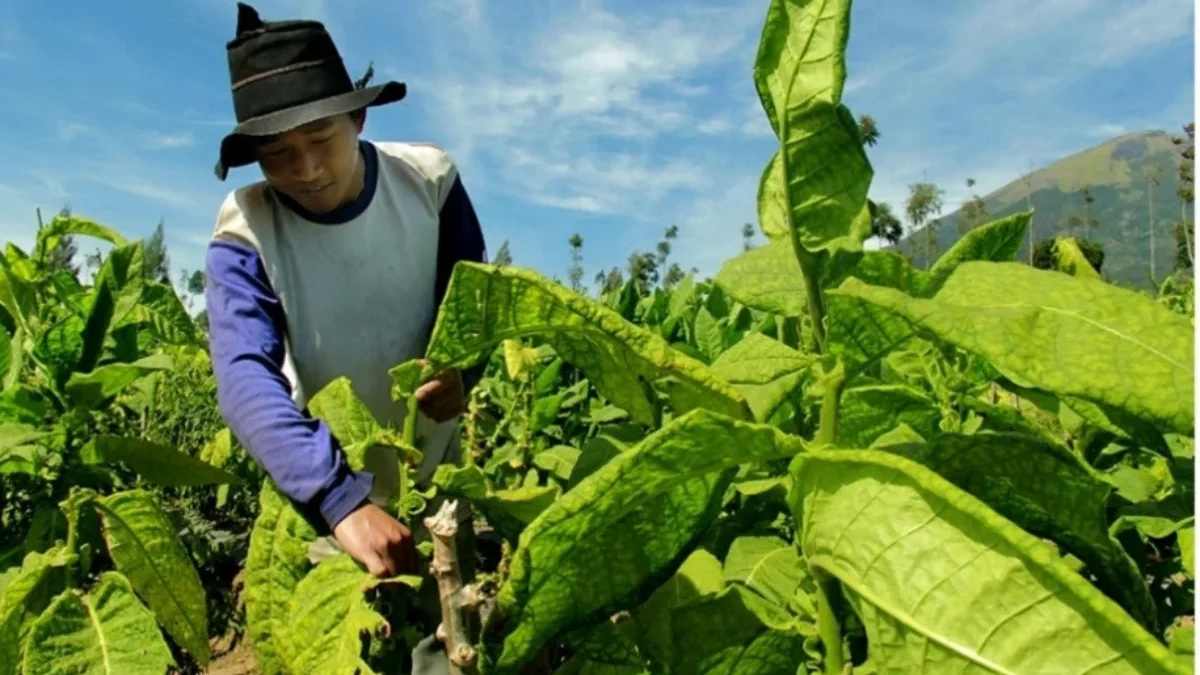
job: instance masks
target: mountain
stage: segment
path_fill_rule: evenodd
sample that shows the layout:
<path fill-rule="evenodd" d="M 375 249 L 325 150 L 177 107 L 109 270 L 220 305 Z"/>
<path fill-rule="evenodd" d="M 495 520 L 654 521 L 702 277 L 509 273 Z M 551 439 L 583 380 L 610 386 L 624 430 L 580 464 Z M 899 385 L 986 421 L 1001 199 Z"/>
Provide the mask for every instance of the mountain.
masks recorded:
<path fill-rule="evenodd" d="M 1102 244 L 1105 254 L 1102 271 L 1105 277 L 1117 283 L 1146 288 L 1150 286 L 1150 240 L 1147 189 L 1152 187 L 1143 171 L 1149 166 L 1160 173 L 1161 183 L 1153 188 L 1156 263 L 1155 272 L 1159 281 L 1172 271 L 1175 251 L 1174 226 L 1182 217 L 1182 202 L 1176 193 L 1180 183 L 1178 172 L 1181 146 L 1173 145 L 1171 134 L 1160 131 L 1129 133 L 1060 160 L 983 197 L 989 221 L 1034 207 L 1033 228 L 1035 242 L 1067 231 L 1072 215 L 1081 219 L 1072 227 L 1074 236 Z M 938 253 L 945 250 L 961 236 L 958 225 L 962 209 L 957 210 L 935 221 Z M 924 267 L 924 232 L 918 231 L 888 249 L 899 250 Z M 1092 199 L 1091 216 L 1098 224 L 1091 229 L 1077 223 L 1086 220 L 1084 190 L 1089 187 Z M 1029 260 L 1028 242 L 1018 256 L 1022 260 Z M 893 205 L 897 216 L 903 216 L 903 204 Z"/>

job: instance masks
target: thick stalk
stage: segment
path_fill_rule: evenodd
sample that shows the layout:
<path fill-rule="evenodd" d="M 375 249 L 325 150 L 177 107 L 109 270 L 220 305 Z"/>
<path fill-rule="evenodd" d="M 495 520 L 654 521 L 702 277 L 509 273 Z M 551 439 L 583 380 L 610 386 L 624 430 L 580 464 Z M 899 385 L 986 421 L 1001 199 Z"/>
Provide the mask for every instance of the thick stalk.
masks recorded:
<path fill-rule="evenodd" d="M 820 412 L 819 425 L 815 439 L 817 445 L 827 444 L 832 445 L 836 440 L 839 417 L 839 410 L 840 396 L 844 387 L 845 381 L 844 373 L 838 372 L 832 377 L 836 378 L 827 383 Z"/>
<path fill-rule="evenodd" d="M 844 668 L 844 662 L 842 650 L 842 639 L 840 623 L 830 602 L 832 591 L 833 580 L 820 570 L 814 570 L 817 582 L 818 627 L 821 641 L 825 649 L 824 669 L 825 675 L 841 675 Z"/>
<path fill-rule="evenodd" d="M 457 549 L 458 534 L 457 505 L 456 500 L 446 500 L 433 517 L 425 518 L 424 523 L 431 535 L 434 546 L 431 571 L 438 585 L 442 622 L 438 629 L 438 636 L 444 643 L 448 657 L 450 675 L 476 675 L 478 671 L 478 654 L 473 645 L 478 632 L 477 614 L 482 598 L 475 586 L 469 584 L 473 579 L 464 579 L 465 571 L 460 562 L 460 553 Z"/>

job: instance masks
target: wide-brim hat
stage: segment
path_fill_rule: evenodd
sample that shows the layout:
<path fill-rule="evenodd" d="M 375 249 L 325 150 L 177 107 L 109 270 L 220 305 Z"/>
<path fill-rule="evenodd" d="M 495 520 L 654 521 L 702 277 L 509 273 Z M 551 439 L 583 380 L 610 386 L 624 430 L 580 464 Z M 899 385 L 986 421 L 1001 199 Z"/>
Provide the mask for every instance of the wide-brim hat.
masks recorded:
<path fill-rule="evenodd" d="M 351 80 L 332 38 L 320 22 L 308 20 L 263 22 L 255 9 L 244 3 L 238 3 L 236 37 L 226 45 L 234 108 L 237 124 L 222 140 L 215 175 L 224 181 L 230 168 L 255 163 L 254 138 L 275 135 L 323 118 L 399 101 L 406 96 L 406 84 L 394 81 L 368 87 L 370 72 L 356 84 Z"/>

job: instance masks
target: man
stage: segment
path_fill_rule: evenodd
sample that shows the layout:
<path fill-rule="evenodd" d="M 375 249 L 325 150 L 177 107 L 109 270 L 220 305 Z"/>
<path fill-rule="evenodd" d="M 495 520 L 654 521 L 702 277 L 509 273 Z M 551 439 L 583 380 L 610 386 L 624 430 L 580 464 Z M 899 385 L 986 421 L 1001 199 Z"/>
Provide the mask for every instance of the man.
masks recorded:
<path fill-rule="evenodd" d="M 432 144 L 372 143 L 361 139 L 367 108 L 402 100 L 407 88 L 397 81 L 371 87 L 351 82 L 331 38 L 320 23 L 308 21 L 264 22 L 250 6 L 238 3 L 237 36 L 226 45 L 237 126 L 221 143 L 217 174 L 224 181 L 229 168 L 257 163 L 265 179 L 231 192 L 221 207 L 206 262 L 210 346 L 221 412 L 236 437 L 275 482 L 315 523 L 327 525 L 340 547 L 378 577 L 419 572 L 412 531 L 371 501 L 373 474 L 353 471 L 327 425 L 306 413 L 306 401 L 329 382 L 344 375 L 380 423 L 403 426 L 404 405 L 391 400 L 390 368 L 423 354 L 454 263 L 460 260 L 485 261 L 484 241 L 475 213 L 452 160 Z M 446 371 L 421 387 L 419 433 L 426 441 L 420 479 L 428 478 L 439 463 L 457 459 L 457 418 L 480 371 Z"/>

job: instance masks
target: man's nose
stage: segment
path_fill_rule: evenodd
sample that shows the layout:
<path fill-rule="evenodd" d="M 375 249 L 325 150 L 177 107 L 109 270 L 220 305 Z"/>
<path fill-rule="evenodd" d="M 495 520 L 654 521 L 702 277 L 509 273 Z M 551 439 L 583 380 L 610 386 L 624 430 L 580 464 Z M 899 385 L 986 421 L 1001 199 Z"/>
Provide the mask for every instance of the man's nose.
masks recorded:
<path fill-rule="evenodd" d="M 302 151 L 297 153 L 293 167 L 293 175 L 297 180 L 306 182 L 314 180 L 319 177 L 321 170 L 321 166 L 317 158 L 312 153 Z"/>

